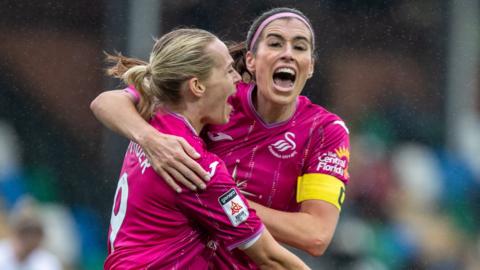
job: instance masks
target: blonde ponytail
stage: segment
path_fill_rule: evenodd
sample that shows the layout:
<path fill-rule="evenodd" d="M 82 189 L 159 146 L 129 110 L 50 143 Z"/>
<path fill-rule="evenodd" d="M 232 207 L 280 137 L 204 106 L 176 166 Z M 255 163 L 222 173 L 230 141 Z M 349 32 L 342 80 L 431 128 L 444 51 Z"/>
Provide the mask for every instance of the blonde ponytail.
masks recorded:
<path fill-rule="evenodd" d="M 184 84 L 189 79 L 196 77 L 202 80 L 206 80 L 210 76 L 211 71 L 215 64 L 215 60 L 211 54 L 206 52 L 206 47 L 218 37 L 207 31 L 199 29 L 188 29 L 187 28 L 174 30 L 166 34 L 156 41 L 150 56 L 148 63 L 138 59 L 125 57 L 118 53 L 114 55 L 107 54 L 106 61 L 114 65 L 107 69 L 108 75 L 121 79 L 127 84 L 135 86 L 141 97 L 138 107 L 140 113 L 145 120 L 150 119 L 158 102 L 176 105 L 182 101 Z"/>
<path fill-rule="evenodd" d="M 145 119 L 150 119 L 152 115 L 154 108 L 155 104 L 154 103 L 155 99 L 150 87 L 151 86 L 150 79 L 151 75 L 149 70 L 148 65 L 139 65 L 132 67 L 125 72 L 122 77 L 123 81 L 128 85 L 134 85 L 136 90 L 140 93 L 140 101 L 138 105 L 138 109 L 141 116 Z"/>
<path fill-rule="evenodd" d="M 120 53 L 113 55 L 106 53 L 106 62 L 114 65 L 106 69 L 107 75 L 123 80 L 124 83 L 128 85 L 133 85 L 139 93 L 141 98 L 138 107 L 139 112 L 142 117 L 147 120 L 151 117 L 153 111 L 155 98 L 149 86 L 150 86 L 149 78 L 151 74 L 147 62 L 134 58 L 125 57 Z"/>

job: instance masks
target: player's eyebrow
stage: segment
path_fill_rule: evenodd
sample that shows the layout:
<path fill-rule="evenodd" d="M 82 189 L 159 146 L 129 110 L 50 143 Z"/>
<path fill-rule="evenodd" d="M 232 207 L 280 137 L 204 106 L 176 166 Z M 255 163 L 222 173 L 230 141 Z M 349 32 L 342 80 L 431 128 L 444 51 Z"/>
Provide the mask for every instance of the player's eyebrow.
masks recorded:
<path fill-rule="evenodd" d="M 274 33 L 268 33 L 266 37 L 265 38 L 273 37 L 284 40 L 285 39 L 282 35 Z"/>
<path fill-rule="evenodd" d="M 294 36 L 293 39 L 294 41 L 303 40 L 307 42 L 310 42 L 310 40 L 306 37 L 302 35 L 296 35 L 298 36 Z M 277 39 L 285 40 L 285 39 L 282 35 L 274 33 L 268 33 L 266 37 L 265 38 L 272 37 L 279 38 Z"/>

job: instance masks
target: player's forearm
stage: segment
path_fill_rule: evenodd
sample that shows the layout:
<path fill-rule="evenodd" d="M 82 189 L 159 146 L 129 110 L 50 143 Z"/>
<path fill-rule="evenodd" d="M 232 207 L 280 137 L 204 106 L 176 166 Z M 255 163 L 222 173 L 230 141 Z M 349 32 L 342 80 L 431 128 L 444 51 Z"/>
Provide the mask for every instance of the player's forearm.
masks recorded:
<path fill-rule="evenodd" d="M 108 128 L 117 133 L 129 139 L 139 143 L 149 132 L 155 132 L 155 129 L 152 127 L 139 115 L 133 102 L 128 96 L 129 95 L 121 90 L 117 90 L 115 91 L 111 91 L 103 92 L 92 101 L 90 107 L 97 119 Z"/>
<path fill-rule="evenodd" d="M 257 214 L 261 219 L 275 239 L 278 241 L 303 250 L 314 256 L 319 256 L 323 254 L 331 241 L 336 225 L 336 221 L 326 220 L 322 220 L 322 218 L 305 212 L 285 212 L 272 209 L 250 201 L 250 206 L 256 210 Z"/>
<path fill-rule="evenodd" d="M 252 246 L 244 251 L 257 265 L 260 269 L 264 270 L 277 269 L 300 269 L 298 270 L 310 269 L 306 264 L 295 255 L 283 247 L 275 241 L 270 233 L 266 229 L 259 240 Z"/>
<path fill-rule="evenodd" d="M 263 270 L 278 270 L 276 269 L 300 270 L 311 269 L 307 265 L 296 256 L 281 246 L 279 244 L 274 254 L 272 254 L 270 258 L 264 263 L 259 264 L 259 268 Z"/>
<path fill-rule="evenodd" d="M 296 269 L 300 270 L 309 269 L 307 265 L 296 256 L 292 253 L 283 247 L 279 245 L 277 245 L 276 257 L 275 257 L 271 259 L 272 263 L 261 266 L 259 267 L 263 270 L 263 269 L 267 270 L 272 269 Z"/>

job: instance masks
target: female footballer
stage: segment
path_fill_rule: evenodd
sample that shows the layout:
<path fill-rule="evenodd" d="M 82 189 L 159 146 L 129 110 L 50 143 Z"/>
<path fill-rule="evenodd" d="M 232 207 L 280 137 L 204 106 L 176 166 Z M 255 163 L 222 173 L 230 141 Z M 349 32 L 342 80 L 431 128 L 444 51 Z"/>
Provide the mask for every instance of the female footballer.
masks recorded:
<path fill-rule="evenodd" d="M 264 13 L 253 22 L 247 35 L 244 53 L 238 51 L 232 52 L 236 61 L 235 67 L 241 75 L 251 74 L 252 82 L 238 82 L 236 94 L 229 98 L 229 102 L 233 108 L 229 123 L 222 125 L 209 125 L 202 135 L 210 151 L 218 155 L 225 163 L 240 189 L 274 237 L 279 241 L 306 251 L 315 256 L 322 255 L 332 239 L 345 195 L 345 185 L 349 179 L 348 169 L 349 159 L 349 132 L 343 120 L 300 94 L 314 70 L 315 41 L 313 28 L 308 18 L 298 10 L 287 8 L 275 8 Z M 208 173 L 195 162 L 199 155 L 184 139 L 160 133 L 145 122 L 136 110 L 135 103 L 142 102 L 135 98 L 135 91 L 116 90 L 102 93 L 92 103 L 91 108 L 99 120 L 108 127 L 136 142 L 143 148 L 154 169 L 172 187 L 180 193 L 180 187 L 175 181 L 193 189 L 206 187 L 200 178 L 208 180 Z"/>
<path fill-rule="evenodd" d="M 309 269 L 303 262 L 276 242 L 243 197 L 221 159 L 206 150 L 204 142 L 198 135 L 206 124 L 225 124 L 228 120 L 232 106 L 227 103 L 227 98 L 235 92 L 235 84 L 241 78 L 233 67 L 233 61 L 224 43 L 207 31 L 196 29 L 178 29 L 163 36 L 155 44 L 148 63 L 118 55 L 108 57 L 117 64 L 107 70 L 110 74 L 123 79 L 126 84 L 134 85 L 142 99 L 138 107 L 152 128 L 160 132 L 181 137 L 196 151 L 201 154 L 198 164 L 207 171 L 211 179 L 204 191 L 187 191 L 177 195 L 152 168 L 141 147 L 132 141 L 127 149 L 118 184 L 111 217 L 108 244 L 108 253 L 104 269 L 258 269 Z M 239 249 L 249 257 L 243 260 L 230 261 L 218 258 L 223 254 L 229 254 Z"/>

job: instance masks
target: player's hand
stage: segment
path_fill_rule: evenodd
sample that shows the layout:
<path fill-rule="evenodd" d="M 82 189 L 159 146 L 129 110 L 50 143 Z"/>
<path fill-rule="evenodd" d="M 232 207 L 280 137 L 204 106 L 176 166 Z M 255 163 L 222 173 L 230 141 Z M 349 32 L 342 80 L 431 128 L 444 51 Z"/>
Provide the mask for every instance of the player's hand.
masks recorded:
<path fill-rule="evenodd" d="M 144 135 L 138 142 L 144 151 L 152 167 L 166 182 L 169 186 L 178 192 L 182 192 L 178 182 L 192 190 L 199 188 L 204 189 L 205 185 L 204 181 L 210 180 L 209 174 L 194 160 L 200 157 L 193 147 L 188 144 L 183 138 L 172 135 L 163 134 L 155 131 Z"/>

